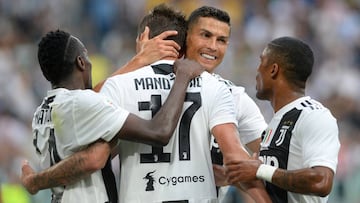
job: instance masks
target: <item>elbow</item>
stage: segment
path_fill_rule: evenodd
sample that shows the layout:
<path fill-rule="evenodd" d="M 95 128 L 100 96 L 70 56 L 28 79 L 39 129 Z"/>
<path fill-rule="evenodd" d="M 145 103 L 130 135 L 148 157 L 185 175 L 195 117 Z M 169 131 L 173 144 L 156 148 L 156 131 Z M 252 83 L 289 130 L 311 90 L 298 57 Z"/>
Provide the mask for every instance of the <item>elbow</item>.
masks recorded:
<path fill-rule="evenodd" d="M 316 188 L 315 191 L 314 195 L 322 197 L 325 197 L 329 195 L 331 191 L 331 188 Z"/>
<path fill-rule="evenodd" d="M 332 183 L 328 184 L 329 183 L 321 183 L 317 184 L 314 188 L 314 191 L 315 195 L 322 197 L 325 197 L 329 195 L 332 189 Z"/>
<path fill-rule="evenodd" d="M 168 130 L 170 129 L 163 128 L 156 132 L 155 133 L 153 143 L 154 146 L 162 147 L 167 145 L 169 142 L 173 133 L 173 131 Z"/>
<path fill-rule="evenodd" d="M 167 145 L 169 143 L 171 136 L 171 134 L 157 134 L 159 135 L 155 137 L 157 137 L 155 141 L 155 146 L 163 147 Z"/>
<path fill-rule="evenodd" d="M 93 157 L 92 160 L 88 166 L 89 171 L 96 171 L 101 169 L 104 168 L 108 158 L 100 156 L 95 156 L 97 157 Z"/>
<path fill-rule="evenodd" d="M 84 158 L 84 164 L 86 167 L 88 171 L 92 171 L 94 172 L 101 169 L 105 167 L 106 163 L 109 158 L 111 150 L 111 148 L 109 144 L 105 142 L 99 143 L 100 142 L 96 143 L 92 146 L 87 149 L 86 154 L 86 158 Z"/>
<path fill-rule="evenodd" d="M 318 196 L 323 197 L 324 197 L 329 195 L 332 189 L 333 181 L 333 174 L 332 172 L 324 171 L 323 173 L 317 174 L 317 177 L 314 177 L 314 180 L 319 180 L 314 184 L 313 185 L 313 193 Z"/>

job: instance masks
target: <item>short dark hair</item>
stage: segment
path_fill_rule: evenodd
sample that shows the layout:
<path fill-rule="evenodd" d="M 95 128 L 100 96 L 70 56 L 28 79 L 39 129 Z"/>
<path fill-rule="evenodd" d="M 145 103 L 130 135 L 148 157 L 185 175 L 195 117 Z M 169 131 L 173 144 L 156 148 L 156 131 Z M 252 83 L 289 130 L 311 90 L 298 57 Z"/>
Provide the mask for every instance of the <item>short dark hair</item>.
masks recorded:
<path fill-rule="evenodd" d="M 305 88 L 306 82 L 308 78 L 312 72 L 314 61 L 314 55 L 312 50 L 309 45 L 302 41 L 298 39 L 291 37 L 282 37 L 274 39 L 267 46 L 270 50 L 270 61 L 275 62 L 281 63 L 281 65 L 284 69 L 284 74 L 288 81 L 292 83 L 301 88 Z"/>
<path fill-rule="evenodd" d="M 149 14 L 144 17 L 138 27 L 138 35 L 143 32 L 146 26 L 150 28 L 149 38 L 152 38 L 160 34 L 165 31 L 170 30 L 175 30 L 179 33 L 177 35 L 168 37 L 167 40 L 173 40 L 180 45 L 183 51 L 184 51 L 186 40 L 187 24 L 186 20 L 185 15 L 180 12 L 175 10 L 164 4 L 160 4 L 153 9 Z"/>
<path fill-rule="evenodd" d="M 226 23 L 230 26 L 230 17 L 228 13 L 227 12 L 217 8 L 208 6 L 203 6 L 194 10 L 190 15 L 188 19 L 188 26 L 189 28 L 197 22 L 200 17 L 210 17 L 220 21 Z"/>
<path fill-rule="evenodd" d="M 60 30 L 54 31 L 49 31 L 41 40 L 38 45 L 38 59 L 42 72 L 44 76 L 52 85 L 56 85 L 62 80 L 67 77 L 72 73 L 77 55 L 79 54 L 79 46 L 77 40 L 68 33 L 64 31 Z"/>

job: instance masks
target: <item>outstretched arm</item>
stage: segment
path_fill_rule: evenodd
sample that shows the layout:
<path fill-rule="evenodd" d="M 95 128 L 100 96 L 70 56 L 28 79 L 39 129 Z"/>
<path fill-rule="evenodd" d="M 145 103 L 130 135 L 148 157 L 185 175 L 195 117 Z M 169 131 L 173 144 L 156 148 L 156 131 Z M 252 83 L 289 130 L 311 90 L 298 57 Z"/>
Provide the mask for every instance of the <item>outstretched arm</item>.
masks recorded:
<path fill-rule="evenodd" d="M 142 67 L 150 64 L 154 62 L 163 58 L 168 57 L 178 58 L 179 54 L 180 47 L 175 41 L 171 40 L 165 40 L 167 37 L 172 36 L 177 34 L 177 31 L 165 31 L 157 36 L 149 40 L 149 29 L 147 26 L 144 31 L 136 40 L 136 45 L 137 53 L 130 61 L 120 68 L 113 73 L 112 76 L 122 74 L 136 70 Z M 99 92 L 101 88 L 106 80 L 103 80 L 94 87 L 94 91 Z"/>

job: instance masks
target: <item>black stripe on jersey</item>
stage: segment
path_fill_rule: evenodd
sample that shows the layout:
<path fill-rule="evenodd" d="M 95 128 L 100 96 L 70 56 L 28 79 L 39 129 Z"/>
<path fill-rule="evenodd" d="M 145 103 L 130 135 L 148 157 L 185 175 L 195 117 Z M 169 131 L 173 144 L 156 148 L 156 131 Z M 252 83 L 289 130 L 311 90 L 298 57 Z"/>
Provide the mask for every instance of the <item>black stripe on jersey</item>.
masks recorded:
<path fill-rule="evenodd" d="M 164 201 L 161 203 L 187 203 L 190 201 L 186 200 L 178 200 L 174 201 Z"/>
<path fill-rule="evenodd" d="M 154 65 L 150 66 L 152 67 L 154 72 L 157 74 L 167 75 L 171 73 L 173 73 L 173 65 L 167 64 L 156 64 L 158 65 Z"/>
<path fill-rule="evenodd" d="M 115 177 L 113 173 L 111 165 L 111 161 L 110 156 L 106 163 L 105 167 L 101 170 L 105 186 L 109 201 L 105 203 L 117 203 L 118 201 L 118 193 L 116 185 Z"/>
<path fill-rule="evenodd" d="M 303 107 L 307 107 L 312 109 L 313 111 L 314 109 L 314 108 L 310 102 L 306 100 L 304 101 L 306 102 L 301 102 L 301 104 Z"/>
<path fill-rule="evenodd" d="M 301 102 L 301 105 L 306 108 L 310 108 L 312 110 L 319 109 L 323 108 L 322 107 L 315 103 L 310 102 L 309 100 L 305 100 L 304 102 Z"/>
<path fill-rule="evenodd" d="M 267 150 L 261 150 L 260 154 L 264 159 L 264 163 L 277 166 L 282 169 L 287 169 L 289 153 L 289 148 L 293 130 L 296 123 L 302 111 L 295 108 L 285 114 L 278 125 L 270 144 Z M 282 203 L 288 202 L 287 195 L 287 191 L 280 188 L 266 181 L 266 188 L 273 202 Z"/>

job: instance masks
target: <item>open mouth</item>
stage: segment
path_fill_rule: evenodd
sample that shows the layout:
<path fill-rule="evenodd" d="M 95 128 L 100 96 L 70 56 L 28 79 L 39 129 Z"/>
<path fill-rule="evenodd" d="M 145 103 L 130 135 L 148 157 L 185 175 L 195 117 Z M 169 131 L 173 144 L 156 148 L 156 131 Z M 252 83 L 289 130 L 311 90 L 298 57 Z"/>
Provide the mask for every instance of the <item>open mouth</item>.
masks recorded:
<path fill-rule="evenodd" d="M 218 57 L 210 55 L 203 53 L 202 52 L 201 56 L 207 59 L 212 60 L 214 60 Z"/>

